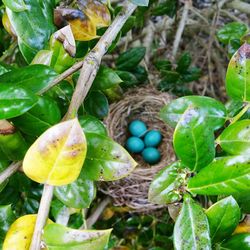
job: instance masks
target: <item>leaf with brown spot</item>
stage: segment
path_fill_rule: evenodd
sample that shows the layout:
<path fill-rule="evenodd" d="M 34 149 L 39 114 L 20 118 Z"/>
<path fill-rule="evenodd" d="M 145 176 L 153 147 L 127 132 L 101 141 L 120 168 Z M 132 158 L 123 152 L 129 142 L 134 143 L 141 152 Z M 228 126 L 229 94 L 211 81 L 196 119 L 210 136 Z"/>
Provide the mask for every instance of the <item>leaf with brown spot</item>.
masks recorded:
<path fill-rule="evenodd" d="M 85 136 L 77 119 L 73 119 L 65 122 L 60 123 L 50 128 L 41 135 L 28 150 L 23 161 L 23 169 L 25 174 L 31 179 L 39 183 L 44 183 L 56 186 L 65 185 L 75 181 L 79 175 L 85 159 L 87 149 Z"/>
<path fill-rule="evenodd" d="M 107 6 L 100 2 L 96 0 L 78 0 L 78 5 L 79 7 L 89 18 L 98 28 L 105 27 L 109 26 L 111 22 L 111 16 Z"/>
<path fill-rule="evenodd" d="M 62 8 L 58 8 L 54 10 L 54 21 L 57 26 L 61 28 L 69 24 L 73 33 L 75 40 L 82 41 L 88 41 L 94 39 L 98 37 L 96 34 L 96 25 L 81 11 L 76 9 Z"/>

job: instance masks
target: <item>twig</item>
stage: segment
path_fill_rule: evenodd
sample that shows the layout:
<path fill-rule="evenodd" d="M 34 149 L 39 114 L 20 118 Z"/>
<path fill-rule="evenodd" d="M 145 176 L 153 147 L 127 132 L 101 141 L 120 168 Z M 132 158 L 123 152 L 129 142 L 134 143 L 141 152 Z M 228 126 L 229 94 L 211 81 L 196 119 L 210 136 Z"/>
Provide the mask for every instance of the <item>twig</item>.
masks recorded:
<path fill-rule="evenodd" d="M 12 175 L 19 169 L 20 166 L 21 168 L 22 162 L 23 161 L 17 161 L 19 162 L 14 162 L 6 169 L 0 174 L 0 184 L 1 184 Z"/>
<path fill-rule="evenodd" d="M 118 15 L 102 37 L 100 39 L 96 46 L 89 53 L 85 58 L 83 62 L 81 71 L 76 87 L 74 91 L 68 111 L 64 119 L 65 120 L 69 119 L 75 116 L 78 110 L 85 98 L 94 80 L 100 64 L 102 58 L 126 21 L 136 8 L 136 4 L 128 3 Z M 35 227 L 30 248 L 30 250 L 40 250 L 41 238 L 41 234 L 44 226 L 45 226 L 49 211 L 54 188 L 53 186 L 45 185 L 40 204 Z"/>
<path fill-rule="evenodd" d="M 191 5 L 191 1 L 189 0 L 185 0 L 184 11 L 183 9 L 182 17 L 179 24 L 176 34 L 173 46 L 173 50 L 172 51 L 173 57 L 175 57 L 177 53 L 179 46 L 181 40 L 182 34 L 184 30 L 188 16 L 188 12 Z"/>
<path fill-rule="evenodd" d="M 110 197 L 106 197 L 98 206 L 93 213 L 87 220 L 87 228 L 91 228 L 96 222 L 99 218 L 103 212 L 104 210 L 111 201 Z"/>

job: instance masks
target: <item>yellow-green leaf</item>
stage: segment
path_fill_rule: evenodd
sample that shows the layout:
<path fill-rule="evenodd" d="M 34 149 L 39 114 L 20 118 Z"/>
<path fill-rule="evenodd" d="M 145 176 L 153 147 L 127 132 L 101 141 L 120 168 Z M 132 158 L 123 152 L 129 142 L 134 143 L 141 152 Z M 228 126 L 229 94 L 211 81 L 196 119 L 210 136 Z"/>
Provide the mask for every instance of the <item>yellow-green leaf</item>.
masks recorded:
<path fill-rule="evenodd" d="M 85 136 L 77 119 L 73 119 L 58 124 L 50 128 L 41 135 L 28 150 L 23 161 L 23 169 L 26 175 L 31 179 L 39 183 L 44 183 L 57 186 L 68 184 L 76 180 L 80 172 L 85 159 L 87 149 Z"/>
<path fill-rule="evenodd" d="M 48 225 L 44 228 L 44 232 L 43 239 L 45 243 L 48 250 L 87 250 L 103 250 L 108 242 L 111 231 L 110 229 L 106 230 L 77 230 L 73 229 L 57 224 L 53 223 L 53 224 Z"/>
<path fill-rule="evenodd" d="M 26 215 L 19 218 L 10 226 L 9 231 L 8 231 L 3 244 L 3 250 L 29 250 L 34 229 L 36 221 L 37 215 L 35 214 L 31 214 L 33 215 Z M 47 224 L 53 223 L 52 222 L 52 221 L 48 219 Z"/>
<path fill-rule="evenodd" d="M 105 27 L 109 26 L 111 22 L 111 16 L 109 11 L 106 5 L 105 5 L 99 1 L 93 0 L 81 0 L 77 2 L 79 6 L 82 10 L 89 18 L 95 25 L 97 28 Z"/>

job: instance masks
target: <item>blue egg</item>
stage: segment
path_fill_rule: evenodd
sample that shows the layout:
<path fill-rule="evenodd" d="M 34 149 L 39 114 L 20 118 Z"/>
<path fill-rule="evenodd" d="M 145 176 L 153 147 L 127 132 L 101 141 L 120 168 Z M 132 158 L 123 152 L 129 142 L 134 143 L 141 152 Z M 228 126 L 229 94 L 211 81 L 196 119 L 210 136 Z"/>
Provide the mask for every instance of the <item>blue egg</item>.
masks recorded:
<path fill-rule="evenodd" d="M 129 125 L 129 131 L 133 136 L 140 137 L 144 136 L 147 131 L 147 128 L 145 123 L 139 120 L 136 120 L 132 121 Z"/>
<path fill-rule="evenodd" d="M 161 157 L 160 153 L 158 149 L 151 147 L 147 147 L 149 148 L 145 148 L 142 153 L 142 158 L 143 156 L 144 161 L 150 164 L 155 164 L 159 162 Z"/>
<path fill-rule="evenodd" d="M 144 142 L 146 147 L 157 147 L 160 143 L 162 140 L 162 136 L 160 132 L 161 131 L 155 130 L 150 130 L 152 131 L 148 131 L 144 138 Z"/>
<path fill-rule="evenodd" d="M 143 151 L 144 147 L 144 143 L 140 138 L 136 137 L 130 137 L 126 142 L 126 146 L 127 150 L 131 153 L 139 153 Z"/>

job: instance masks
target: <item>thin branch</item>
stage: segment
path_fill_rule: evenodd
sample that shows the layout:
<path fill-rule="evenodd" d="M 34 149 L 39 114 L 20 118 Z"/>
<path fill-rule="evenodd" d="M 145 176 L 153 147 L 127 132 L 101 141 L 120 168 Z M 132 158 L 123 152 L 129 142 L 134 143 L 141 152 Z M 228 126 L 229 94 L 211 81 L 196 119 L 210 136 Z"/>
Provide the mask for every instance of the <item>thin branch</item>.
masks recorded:
<path fill-rule="evenodd" d="M 75 116 L 78 110 L 85 98 L 94 80 L 100 64 L 102 58 L 107 51 L 109 47 L 118 34 L 120 30 L 126 21 L 136 8 L 136 4 L 128 3 L 118 15 L 102 37 L 100 39 L 96 46 L 94 47 L 84 59 L 81 71 L 76 87 L 74 91 L 68 111 L 64 119 L 65 120 L 69 119 Z M 48 217 L 54 186 L 45 185 L 40 204 L 35 227 L 30 248 L 30 250 L 40 250 L 42 230 L 46 223 Z"/>
<path fill-rule="evenodd" d="M 182 34 L 184 30 L 188 16 L 188 12 L 192 4 L 190 0 L 185 0 L 184 11 L 183 9 L 182 17 L 181 19 L 176 33 L 172 51 L 173 57 L 175 57 L 177 53 L 179 46 L 181 40 Z"/>
<path fill-rule="evenodd" d="M 22 164 L 22 161 L 18 161 L 20 162 L 14 162 L 6 169 L 2 172 L 1 171 L 0 178 L 0 184 L 1 184 L 17 171 Z"/>
<path fill-rule="evenodd" d="M 106 197 L 98 206 L 93 213 L 87 220 L 87 228 L 91 228 L 96 222 L 99 218 L 103 212 L 104 210 L 108 205 L 111 201 L 111 198 L 110 197 Z"/>

